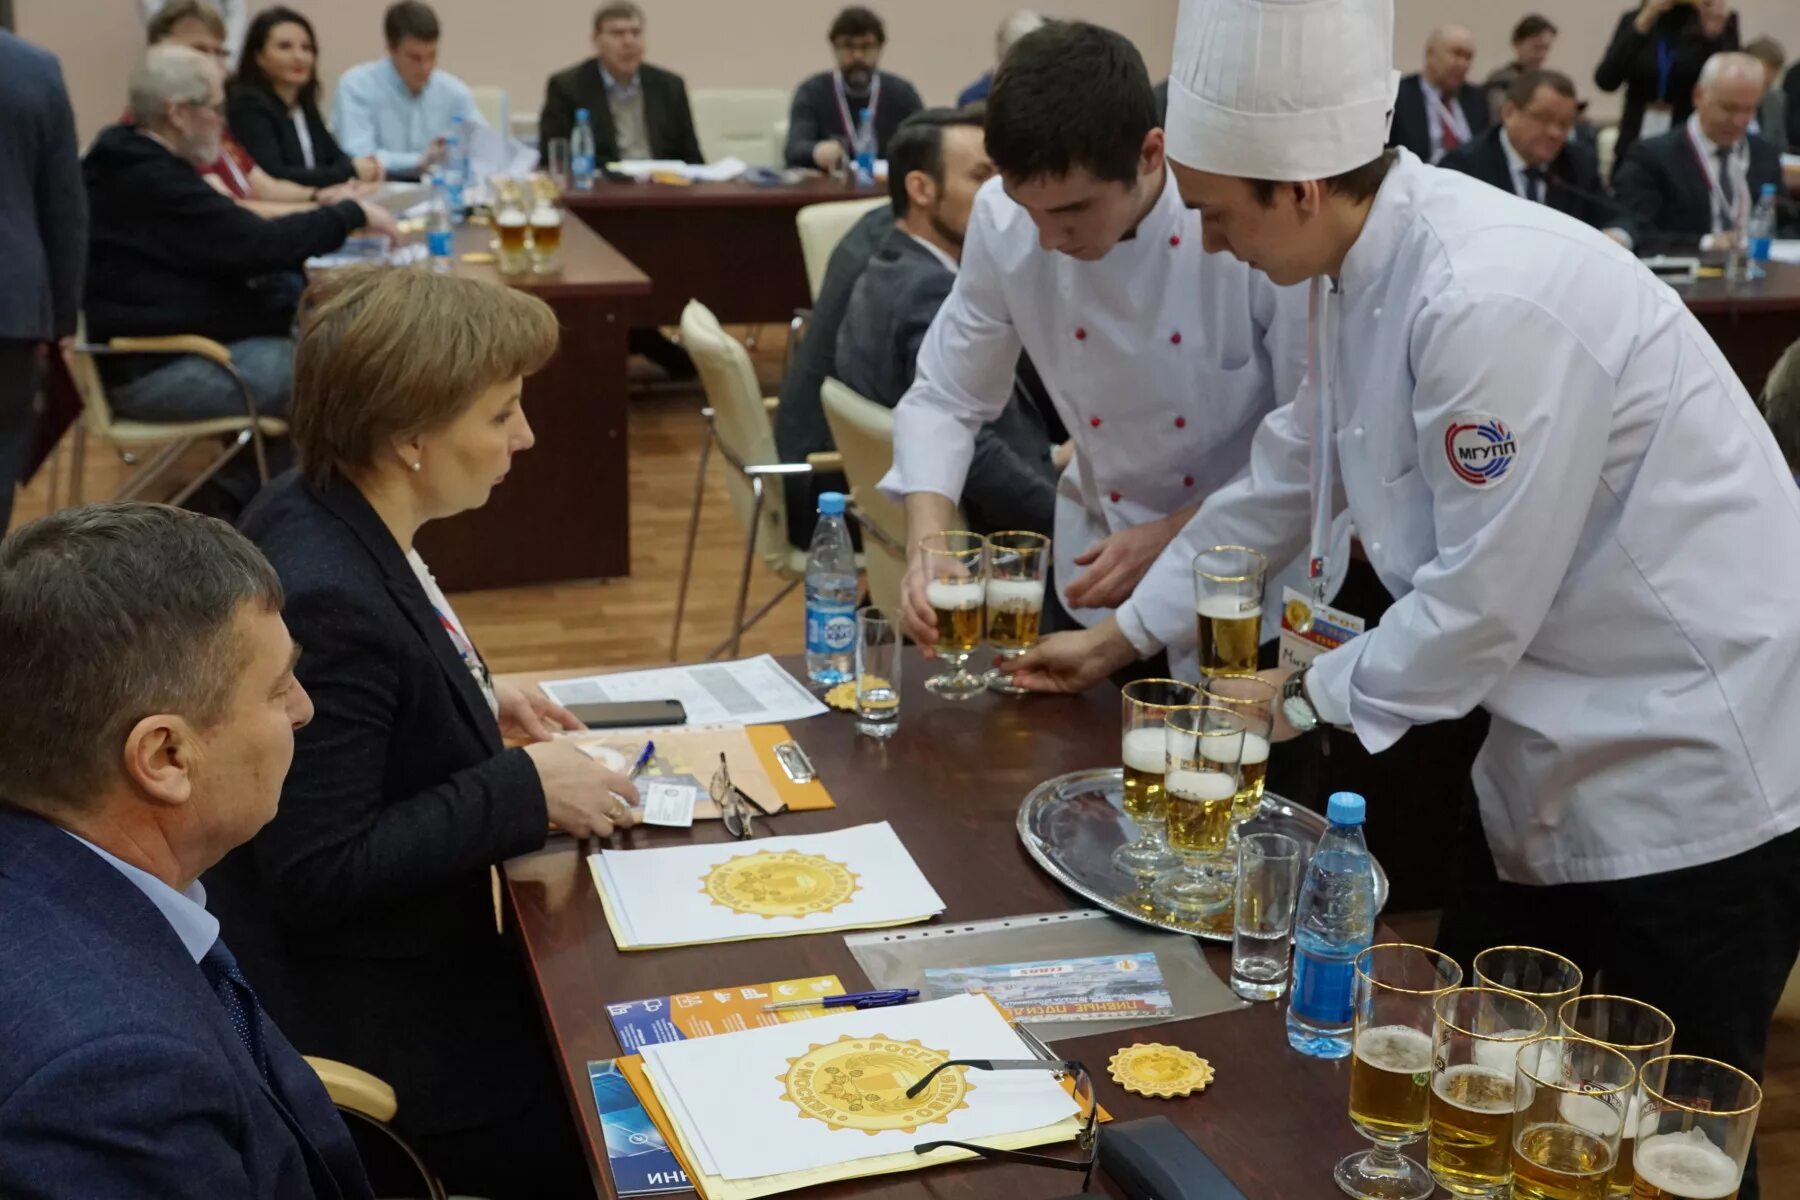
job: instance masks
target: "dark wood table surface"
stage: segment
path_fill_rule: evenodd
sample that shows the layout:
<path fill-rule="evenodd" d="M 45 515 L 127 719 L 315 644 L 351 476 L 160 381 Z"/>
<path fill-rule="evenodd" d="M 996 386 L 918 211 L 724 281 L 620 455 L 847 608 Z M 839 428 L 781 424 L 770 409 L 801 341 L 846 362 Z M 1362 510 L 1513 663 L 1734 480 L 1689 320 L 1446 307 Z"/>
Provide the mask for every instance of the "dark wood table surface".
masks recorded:
<path fill-rule="evenodd" d="M 1116 761 L 1119 719 L 1117 693 L 1105 686 L 1080 697 L 982 697 L 960 704 L 936 700 L 921 687 L 930 665 L 907 651 L 899 732 L 885 745 L 855 735 L 851 716 L 836 712 L 790 725 L 838 805 L 831 811 L 783 814 L 764 825 L 770 835 L 818 832 L 879 820 L 889 821 L 947 905 L 940 922 L 958 922 L 1086 906 L 1039 870 L 1018 842 L 1013 821 L 1029 789 L 1051 776 Z M 1173 1120 L 1251 1199 L 1332 1195 L 1331 1168 L 1360 1144 L 1347 1120 L 1348 1065 L 1305 1058 L 1286 1046 L 1283 1002 L 1193 1020 L 1058 1043 L 1056 1048 L 1095 1071 L 1101 1101 L 1119 1121 L 1160 1114 Z M 563 841 L 504 866 L 509 913 L 517 920 L 599 1196 L 614 1196 L 585 1063 L 621 1053 L 606 1014 L 606 1003 L 723 986 L 835 972 L 851 990 L 870 985 L 838 933 L 621 954 L 607 928 L 583 853 L 598 847 Z M 1077 1190 L 1078 1176 L 1033 1167 L 971 1163 L 809 1189 L 807 1195 L 905 1197 L 1066 1195 Z M 1218 1077 L 1204 1093 L 1179 1100 L 1147 1099 L 1122 1092 L 1104 1073 L 1113 1052 L 1138 1041 L 1166 1041 L 1192 1049 L 1213 1063 Z M 727 840 L 720 823 L 706 820 L 689 830 L 639 828 L 617 838 L 616 848 L 628 849 Z M 1229 968 L 1228 947 L 1205 942 L 1208 960 L 1223 977 Z"/>
<path fill-rule="evenodd" d="M 1800 266 L 1771 262 L 1765 280 L 1732 283 L 1722 278 L 1702 279 L 1675 288 L 1713 338 L 1753 397 L 1759 394 L 1770 371 L 1786 347 L 1800 337 Z"/>
<path fill-rule="evenodd" d="M 556 356 L 524 385 L 524 408 L 536 438 L 483 508 L 433 523 L 420 533 L 420 548 L 444 590 L 453 591 L 627 575 L 630 567 L 627 447 L 626 335 L 633 306 L 650 292 L 650 279 L 634 263 L 578 221 L 567 221 L 561 242 L 562 270 L 553 276 L 502 277 L 493 264 L 463 262 L 463 254 L 486 252 L 493 237 L 489 226 L 468 224 L 457 231 L 455 273 L 463 277 L 504 282 L 545 300 L 556 313 L 562 335 Z"/>
<path fill-rule="evenodd" d="M 673 325 L 689 299 L 699 299 L 724 323 L 786 323 L 797 309 L 811 304 L 795 221 L 796 210 L 814 203 L 885 196 L 885 187 L 858 188 L 823 177 L 796 184 L 759 186 L 745 182 L 706 183 L 678 186 L 649 183 L 599 183 L 592 191 L 568 191 L 565 205 L 652 277 L 654 293 L 638 307 L 637 325 Z"/>

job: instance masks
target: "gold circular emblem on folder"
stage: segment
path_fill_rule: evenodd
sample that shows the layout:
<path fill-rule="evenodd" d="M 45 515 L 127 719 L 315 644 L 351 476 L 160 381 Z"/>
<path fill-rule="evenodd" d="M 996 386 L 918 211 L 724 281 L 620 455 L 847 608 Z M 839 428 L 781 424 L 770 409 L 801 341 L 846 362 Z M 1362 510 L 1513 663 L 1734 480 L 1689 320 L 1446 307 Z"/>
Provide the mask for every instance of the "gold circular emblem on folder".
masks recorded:
<path fill-rule="evenodd" d="M 966 1067 L 953 1067 L 940 1072 L 918 1096 L 908 1099 L 905 1091 L 950 1057 L 949 1052 L 927 1048 L 918 1040 L 901 1041 L 878 1035 L 864 1039 L 846 1035 L 831 1043 L 811 1046 L 806 1053 L 790 1060 L 787 1071 L 777 1079 L 784 1085 L 783 1098 L 795 1104 L 802 1118 L 820 1119 L 833 1129 L 858 1129 L 872 1136 L 885 1131 L 915 1132 L 922 1124 L 947 1123 L 950 1113 L 967 1107 L 966 1095 L 976 1089 L 965 1079 Z"/>
<path fill-rule="evenodd" d="M 767 918 L 798 917 L 827 912 L 848 902 L 859 888 L 858 877 L 844 865 L 817 855 L 788 850 L 784 851 L 761 851 L 733 858 L 712 868 L 702 879 L 702 890 L 716 904 L 743 914 Z"/>

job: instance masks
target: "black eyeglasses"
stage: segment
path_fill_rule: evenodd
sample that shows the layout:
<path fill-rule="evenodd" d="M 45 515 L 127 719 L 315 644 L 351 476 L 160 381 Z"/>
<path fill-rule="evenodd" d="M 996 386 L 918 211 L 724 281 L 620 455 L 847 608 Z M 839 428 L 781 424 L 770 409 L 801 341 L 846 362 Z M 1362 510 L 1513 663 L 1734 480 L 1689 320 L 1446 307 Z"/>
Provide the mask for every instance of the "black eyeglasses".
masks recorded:
<path fill-rule="evenodd" d="M 710 782 L 709 795 L 720 811 L 727 832 L 740 841 L 754 837 L 754 818 L 759 813 L 766 817 L 772 814 L 762 809 L 731 781 L 725 755 L 721 752 L 719 765 Z"/>
<path fill-rule="evenodd" d="M 949 1068 L 960 1067 L 990 1071 L 1047 1071 L 1059 1079 L 1066 1075 L 1074 1078 L 1074 1097 L 1083 1118 L 1083 1126 L 1074 1143 L 1081 1152 L 1077 1158 L 1066 1158 L 952 1140 L 926 1142 L 915 1146 L 915 1153 L 921 1155 L 943 1148 L 956 1148 L 968 1151 L 986 1159 L 1083 1172 L 1083 1190 L 1088 1187 L 1098 1155 L 1099 1108 L 1090 1075 L 1081 1063 L 1073 1060 L 1043 1059 L 1022 1059 L 948 1060 L 939 1064 L 906 1090 L 907 1099 L 916 1098 L 938 1074 Z"/>

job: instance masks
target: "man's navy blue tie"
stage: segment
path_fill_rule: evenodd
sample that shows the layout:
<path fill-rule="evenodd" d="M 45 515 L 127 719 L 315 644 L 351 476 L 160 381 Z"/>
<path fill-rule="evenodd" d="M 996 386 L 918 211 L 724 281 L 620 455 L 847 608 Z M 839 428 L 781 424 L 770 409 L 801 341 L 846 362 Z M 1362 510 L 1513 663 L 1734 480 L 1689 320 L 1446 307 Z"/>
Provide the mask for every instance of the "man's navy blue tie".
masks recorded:
<path fill-rule="evenodd" d="M 266 1083 L 270 1081 L 267 1055 L 262 1033 L 262 1016 L 256 997 L 222 938 L 216 940 L 200 962 L 199 966 L 227 1013 L 235 1032 L 249 1053 Z"/>

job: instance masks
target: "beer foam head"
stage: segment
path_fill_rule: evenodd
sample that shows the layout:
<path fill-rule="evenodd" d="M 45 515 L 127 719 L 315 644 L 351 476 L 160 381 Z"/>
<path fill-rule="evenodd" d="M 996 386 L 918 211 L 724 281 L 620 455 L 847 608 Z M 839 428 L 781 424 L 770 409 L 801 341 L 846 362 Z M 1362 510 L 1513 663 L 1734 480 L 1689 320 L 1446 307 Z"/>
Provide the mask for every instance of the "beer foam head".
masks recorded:
<path fill-rule="evenodd" d="M 1433 1050 L 1430 1034 L 1408 1026 L 1390 1025 L 1364 1029 L 1355 1036 L 1354 1056 L 1375 1069 L 1401 1074 L 1412 1074 L 1431 1070 Z"/>
<path fill-rule="evenodd" d="M 1210 761 L 1230 765 L 1236 764 L 1253 765 L 1267 762 L 1270 751 L 1270 744 L 1267 738 L 1255 733 L 1244 732 L 1240 734 L 1204 736 L 1200 738 L 1200 755 Z"/>
<path fill-rule="evenodd" d="M 1527 1049 L 1527 1044 L 1534 1036 L 1530 1031 L 1522 1029 L 1504 1031 L 1494 1036 L 1507 1039 L 1494 1041 L 1476 1041 L 1471 1048 L 1471 1057 L 1476 1064 L 1487 1070 L 1512 1076 L 1518 1066 L 1521 1052 L 1536 1054 L 1536 1048 Z M 1526 1065 L 1535 1068 L 1535 1060 Z"/>
<path fill-rule="evenodd" d="M 527 223 L 527 218 L 524 213 L 515 209 L 510 209 L 495 215 L 494 220 L 496 225 L 509 228 L 523 228 Z"/>
<path fill-rule="evenodd" d="M 1164 782 L 1166 794 L 1190 802 L 1213 802 L 1234 798 L 1236 791 L 1236 784 L 1232 776 L 1221 772 L 1186 769 L 1180 769 L 1167 772 Z"/>
<path fill-rule="evenodd" d="M 969 579 L 961 580 L 940 579 L 930 581 L 927 586 L 927 601 L 933 608 L 949 611 L 959 611 L 981 607 L 985 601 L 985 589 L 982 581 Z"/>
<path fill-rule="evenodd" d="M 1196 608 L 1200 616 L 1218 619 L 1261 618 L 1261 603 L 1259 599 L 1242 598 L 1228 595 L 1209 595 L 1199 599 Z"/>
<path fill-rule="evenodd" d="M 1643 1181 L 1671 1195 L 1696 1200 L 1720 1200 L 1733 1194 L 1739 1186 L 1740 1171 L 1736 1161 L 1708 1139 L 1703 1130 L 1691 1129 L 1684 1132 L 1663 1134 L 1643 1139 L 1636 1148 L 1635 1169 Z"/>
<path fill-rule="evenodd" d="M 1147 727 L 1127 730 L 1122 737 L 1122 759 L 1125 766 L 1145 774 L 1163 775 L 1166 767 L 1166 746 L 1164 729 Z"/>
<path fill-rule="evenodd" d="M 1436 1076 L 1433 1081 L 1433 1089 L 1440 1099 L 1458 1108 L 1477 1113 L 1510 1113 L 1516 1111 L 1514 1077 L 1510 1072 L 1501 1072 L 1473 1063 L 1452 1067 Z"/>
<path fill-rule="evenodd" d="M 530 220 L 533 225 L 542 226 L 560 225 L 562 219 L 561 212 L 555 206 L 548 204 L 541 204 L 534 209 L 531 215 Z"/>
<path fill-rule="evenodd" d="M 1037 611 L 1042 608 L 1044 585 L 1041 581 L 1010 579 L 989 579 L 986 585 L 986 600 L 989 606 L 1010 610 Z"/>
<path fill-rule="evenodd" d="M 1559 1099 L 1558 1106 L 1560 1118 L 1568 1124 L 1602 1138 L 1611 1138 L 1625 1127 L 1626 1114 L 1635 1115 L 1637 1099 L 1633 1096 L 1628 1104 L 1622 1104 L 1616 1099 L 1611 1103 L 1597 1095 L 1564 1092 Z"/>

